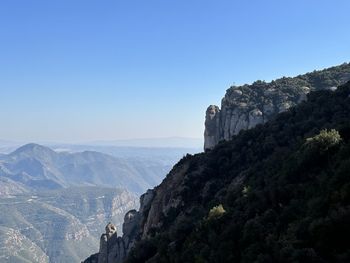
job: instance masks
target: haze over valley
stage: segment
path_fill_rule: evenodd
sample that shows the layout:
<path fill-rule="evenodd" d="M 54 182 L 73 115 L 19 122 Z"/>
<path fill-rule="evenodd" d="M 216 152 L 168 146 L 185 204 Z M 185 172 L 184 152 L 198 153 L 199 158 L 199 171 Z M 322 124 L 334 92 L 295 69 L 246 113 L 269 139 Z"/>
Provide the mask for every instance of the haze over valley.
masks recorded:
<path fill-rule="evenodd" d="M 106 146 L 57 144 L 51 148 L 37 144 L 32 143 L 21 146 L 12 152 L 0 155 L 0 211 L 7 211 L 0 216 L 0 261 L 11 262 L 64 262 L 78 262 L 89 255 L 93 251 L 98 249 L 100 233 L 104 231 L 105 222 L 113 222 L 121 232 L 124 216 L 129 210 L 138 209 L 140 194 L 160 183 L 178 159 L 188 153 L 194 153 L 199 149 L 183 148 L 165 148 Z M 4 143 L 2 148 L 5 152 L 12 147 L 15 147 L 13 143 Z"/>

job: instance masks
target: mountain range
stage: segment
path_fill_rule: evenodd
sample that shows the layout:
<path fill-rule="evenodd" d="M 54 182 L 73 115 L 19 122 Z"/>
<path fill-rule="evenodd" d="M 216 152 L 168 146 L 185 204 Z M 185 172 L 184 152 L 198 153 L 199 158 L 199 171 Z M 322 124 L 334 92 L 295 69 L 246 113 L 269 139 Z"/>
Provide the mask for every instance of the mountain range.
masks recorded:
<path fill-rule="evenodd" d="M 125 188 L 132 192 L 141 193 L 159 183 L 170 168 L 169 164 L 160 163 L 155 160 L 147 163 L 141 159 L 117 158 L 110 155 L 92 151 L 77 152 L 73 153 L 63 152 L 56 152 L 47 147 L 36 144 L 28 144 L 21 147 L 9 154 L 0 156 L 0 177 L 8 190 L 13 188 L 17 192 L 22 192 L 26 189 L 31 191 L 36 190 L 49 190 L 62 188 L 72 186 L 96 186 Z"/>
<path fill-rule="evenodd" d="M 0 211 L 7 211 L 0 214 L 0 262 L 11 262 L 15 263 L 30 262 L 78 262 L 89 255 L 91 250 L 98 250 L 99 240 L 99 234 L 103 231 L 105 222 L 114 222 L 118 229 L 122 229 L 122 223 L 126 212 L 137 207 L 138 195 L 148 189 L 159 183 L 177 160 L 187 152 L 194 149 L 185 148 L 152 148 L 85 145 L 54 145 L 50 148 L 42 145 L 32 143 L 24 145 L 9 153 L 0 155 Z M 5 147 L 13 147 L 10 142 Z"/>

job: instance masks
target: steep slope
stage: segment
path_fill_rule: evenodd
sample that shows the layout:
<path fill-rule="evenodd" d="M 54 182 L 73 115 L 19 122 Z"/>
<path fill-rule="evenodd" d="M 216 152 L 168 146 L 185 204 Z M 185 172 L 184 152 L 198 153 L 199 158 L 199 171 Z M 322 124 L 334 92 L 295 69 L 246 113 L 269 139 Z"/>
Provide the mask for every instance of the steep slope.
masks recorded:
<path fill-rule="evenodd" d="M 267 83 L 263 81 L 257 81 L 250 85 L 237 86 L 233 86 L 228 89 L 221 103 L 221 109 L 217 106 L 213 105 L 209 106 L 206 112 L 206 116 L 204 137 L 205 141 L 204 146 L 205 150 L 211 149 L 222 140 L 228 140 L 234 135 L 238 134 L 240 130 L 250 129 L 256 125 L 267 122 L 277 114 L 285 111 L 306 99 L 306 96 L 310 91 L 328 89 L 334 89 L 338 86 L 347 82 L 350 78 L 350 64 L 345 63 L 339 66 L 333 67 L 319 71 L 316 71 L 292 78 L 286 77 Z"/>
<path fill-rule="evenodd" d="M 20 183 L 14 181 L 8 178 L 2 177 L 0 177 L 0 198 L 3 197 L 9 197 L 13 195 L 19 194 L 28 193 L 28 189 L 26 189 L 26 187 Z"/>
<path fill-rule="evenodd" d="M 136 206 L 136 196 L 124 190 L 94 187 L 81 187 L 57 190 L 42 193 L 17 195 L 10 198 L 0 198 L 0 211 L 4 211 L 0 217 L 0 247 L 1 255 L 0 262 L 76 262 L 89 255 L 89 251 L 97 249 L 99 234 L 103 229 L 102 225 L 109 221 L 121 223 L 126 212 Z"/>
<path fill-rule="evenodd" d="M 42 249 L 29 239 L 25 236 L 20 233 L 20 231 L 10 228 L 0 226 L 0 262 L 7 262 L 28 263 L 32 262 L 45 263 L 49 262 L 49 259 Z"/>
<path fill-rule="evenodd" d="M 279 115 L 271 121 L 246 131 L 242 131 L 230 141 L 219 144 L 212 151 L 183 158 L 173 169 L 161 184 L 141 198 L 141 211 L 130 211 L 127 215 L 124 225 L 129 227 L 126 236 L 116 238 L 114 234 L 106 237 L 107 255 L 112 262 L 191 262 L 350 262 L 350 174 L 350 82 L 334 91 L 320 91 L 309 94 L 307 101 Z M 104 263 L 100 256 L 103 251 L 85 261 Z M 125 259 L 124 254 L 130 250 L 130 243 L 133 248 Z"/>

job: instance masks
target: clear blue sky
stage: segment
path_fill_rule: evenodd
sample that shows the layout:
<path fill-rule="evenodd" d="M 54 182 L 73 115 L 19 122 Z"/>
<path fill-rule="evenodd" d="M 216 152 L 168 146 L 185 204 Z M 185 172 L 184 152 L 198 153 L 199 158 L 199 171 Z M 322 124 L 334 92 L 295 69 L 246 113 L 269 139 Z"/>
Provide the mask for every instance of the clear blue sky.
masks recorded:
<path fill-rule="evenodd" d="M 76 141 L 178 136 L 187 137 L 202 137 L 205 108 L 210 104 L 219 104 L 227 88 L 232 84 L 248 83 L 258 79 L 270 80 L 285 75 L 293 75 L 350 61 L 350 48 L 349 19 L 350 1 L 344 0 L 243 1 L 225 0 L 126 0 L 122 1 L 62 0 L 0 0 L 0 139 L 32 141 L 43 140 L 66 141 Z"/>

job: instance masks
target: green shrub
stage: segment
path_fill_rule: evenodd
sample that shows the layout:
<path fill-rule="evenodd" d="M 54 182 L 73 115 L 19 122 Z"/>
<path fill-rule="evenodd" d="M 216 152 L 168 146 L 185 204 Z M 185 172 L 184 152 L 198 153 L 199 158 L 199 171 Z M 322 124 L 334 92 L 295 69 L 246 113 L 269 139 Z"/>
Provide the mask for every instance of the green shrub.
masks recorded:
<path fill-rule="evenodd" d="M 321 152 L 325 152 L 329 150 L 331 148 L 337 145 L 341 142 L 342 139 L 338 131 L 334 129 L 329 130 L 325 129 L 324 129 L 317 135 L 313 137 L 309 138 L 306 139 L 306 141 L 305 145 L 309 148 L 316 148 Z"/>
<path fill-rule="evenodd" d="M 217 205 L 219 206 L 215 206 L 209 211 L 208 218 L 209 220 L 214 219 L 220 218 L 225 212 L 226 214 L 226 212 L 222 204 Z"/>

